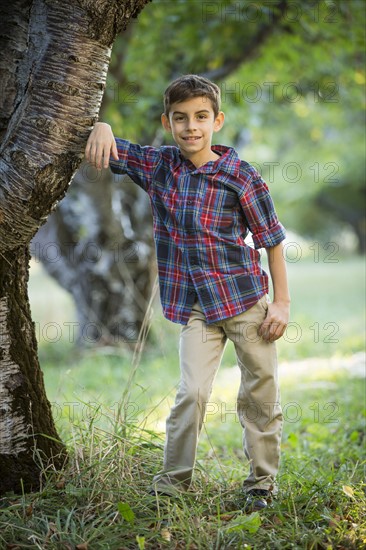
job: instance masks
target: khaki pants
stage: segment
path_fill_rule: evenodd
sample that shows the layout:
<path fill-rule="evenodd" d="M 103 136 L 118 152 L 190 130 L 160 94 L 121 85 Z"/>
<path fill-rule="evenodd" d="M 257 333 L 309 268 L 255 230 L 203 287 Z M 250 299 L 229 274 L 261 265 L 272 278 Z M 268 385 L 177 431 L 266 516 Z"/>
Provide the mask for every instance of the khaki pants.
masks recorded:
<path fill-rule="evenodd" d="M 180 342 L 181 379 L 175 402 L 167 421 L 163 471 L 154 477 L 153 484 L 156 489 L 168 492 L 176 488 L 187 490 L 191 482 L 196 456 L 198 440 L 215 376 L 219 367 L 226 342 L 229 338 L 234 344 L 241 373 L 241 381 L 237 401 L 237 413 L 244 432 L 243 441 L 245 454 L 250 464 L 249 476 L 244 480 L 243 486 L 245 491 L 255 488 L 276 490 L 275 480 L 279 465 L 281 432 L 283 419 L 280 404 L 277 370 L 276 348 L 274 343 L 268 343 L 258 336 L 258 328 L 265 318 L 268 305 L 265 295 L 251 308 L 242 314 L 208 325 L 198 301 L 194 304 L 188 324 L 182 328 Z"/>

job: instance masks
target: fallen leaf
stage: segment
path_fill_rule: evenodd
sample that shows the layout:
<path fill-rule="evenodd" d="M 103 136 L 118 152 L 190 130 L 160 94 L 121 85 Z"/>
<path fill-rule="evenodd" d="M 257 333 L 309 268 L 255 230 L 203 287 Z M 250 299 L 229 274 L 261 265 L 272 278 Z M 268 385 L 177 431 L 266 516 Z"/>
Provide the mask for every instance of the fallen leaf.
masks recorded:
<path fill-rule="evenodd" d="M 47 545 L 50 539 L 54 534 L 58 533 L 57 527 L 55 523 L 51 522 L 50 522 L 48 526 L 48 531 L 46 535 L 45 542 Z"/>
<path fill-rule="evenodd" d="M 117 505 L 118 511 L 121 515 L 128 523 L 132 524 L 134 523 L 135 515 L 129 504 L 125 502 L 118 502 Z"/>
<path fill-rule="evenodd" d="M 329 518 L 329 526 L 333 528 L 337 528 L 342 518 L 338 515 L 336 514 Z"/>
<path fill-rule="evenodd" d="M 224 521 L 229 521 L 236 515 L 232 513 L 230 514 L 224 514 L 220 515 L 220 520 L 226 522 Z"/>
<path fill-rule="evenodd" d="M 193 523 L 196 528 L 199 528 L 201 524 L 201 522 L 200 518 L 195 516 L 195 517 L 191 519 L 193 519 Z"/>
<path fill-rule="evenodd" d="M 66 479 L 64 478 L 60 480 L 55 484 L 56 489 L 60 490 L 65 488 L 66 483 Z"/>
<path fill-rule="evenodd" d="M 161 529 L 161 533 L 160 533 L 163 540 L 165 540 L 167 542 L 171 542 L 171 535 L 170 531 L 166 528 L 162 528 L 164 529 Z"/>
<path fill-rule="evenodd" d="M 25 511 L 25 515 L 28 517 L 32 516 L 33 512 L 33 504 L 30 504 L 30 505 L 26 507 Z"/>
<path fill-rule="evenodd" d="M 343 491 L 348 497 L 353 498 L 354 496 L 354 492 L 352 487 L 345 485 L 343 485 L 342 488 Z"/>
<path fill-rule="evenodd" d="M 275 515 L 273 518 L 273 522 L 278 525 L 282 525 L 283 523 L 283 522 L 279 517 Z"/>
<path fill-rule="evenodd" d="M 261 520 L 260 516 L 258 512 L 253 512 L 252 514 L 248 515 L 239 516 L 233 520 L 226 526 L 222 530 L 229 533 L 233 532 L 246 531 L 251 534 L 255 534 L 258 530 L 261 525 Z"/>
<path fill-rule="evenodd" d="M 77 545 L 76 546 L 76 550 L 88 550 L 88 544 L 86 543 L 81 543 Z"/>

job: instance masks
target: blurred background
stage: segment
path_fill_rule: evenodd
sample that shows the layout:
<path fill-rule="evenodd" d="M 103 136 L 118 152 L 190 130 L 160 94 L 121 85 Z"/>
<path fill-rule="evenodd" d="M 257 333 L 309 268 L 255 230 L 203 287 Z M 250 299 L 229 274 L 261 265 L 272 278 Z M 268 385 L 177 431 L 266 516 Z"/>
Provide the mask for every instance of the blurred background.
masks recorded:
<path fill-rule="evenodd" d="M 294 389 L 307 376 L 318 392 L 322 384 L 332 384 L 332 376 L 341 371 L 348 377 L 364 376 L 365 294 L 364 286 L 365 222 L 365 44 L 364 39 L 365 5 L 364 0 L 338 1 L 266 2 L 177 0 L 173 2 L 154 0 L 115 42 L 100 119 L 111 124 L 115 135 L 142 144 L 162 145 L 172 143 L 161 129 L 162 95 L 170 81 L 181 74 L 194 73 L 206 76 L 220 85 L 226 121 L 215 142 L 235 147 L 242 158 L 256 166 L 268 184 L 279 216 L 288 231 L 285 248 L 292 298 L 291 322 L 278 347 L 286 403 L 294 402 Z M 177 346 L 180 327 L 163 319 L 156 284 L 156 272 L 149 201 L 143 192 L 127 179 L 82 164 L 66 196 L 33 240 L 30 295 L 48 396 L 53 405 L 55 418 L 66 434 L 68 423 L 83 415 L 83 403 L 115 413 L 123 399 L 126 415 L 160 428 L 174 396 L 179 373 Z M 234 410 L 238 374 L 233 346 L 227 346 L 213 400 Z M 306 413 L 316 415 L 310 402 Z M 133 353 L 137 342 L 141 355 Z M 324 413 L 326 403 L 317 404 Z"/>

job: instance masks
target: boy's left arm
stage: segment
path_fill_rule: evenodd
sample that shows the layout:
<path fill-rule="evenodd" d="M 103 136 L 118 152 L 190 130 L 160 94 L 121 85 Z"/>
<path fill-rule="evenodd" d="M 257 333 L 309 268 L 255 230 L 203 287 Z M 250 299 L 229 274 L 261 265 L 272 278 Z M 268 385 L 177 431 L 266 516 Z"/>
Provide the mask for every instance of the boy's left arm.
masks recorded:
<path fill-rule="evenodd" d="M 269 266 L 273 287 L 273 301 L 269 304 L 268 311 L 266 318 L 259 329 L 259 335 L 269 342 L 272 342 L 280 338 L 284 333 L 289 322 L 290 308 L 290 297 L 287 279 L 287 273 L 285 261 L 283 253 L 283 243 L 266 249 L 268 257 Z"/>

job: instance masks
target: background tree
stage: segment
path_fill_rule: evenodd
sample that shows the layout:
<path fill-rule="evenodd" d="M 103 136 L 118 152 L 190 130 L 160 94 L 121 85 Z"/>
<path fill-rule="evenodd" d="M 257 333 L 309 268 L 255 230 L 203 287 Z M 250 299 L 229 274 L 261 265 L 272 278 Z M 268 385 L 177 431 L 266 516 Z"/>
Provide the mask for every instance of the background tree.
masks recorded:
<path fill-rule="evenodd" d="M 84 164 L 75 176 L 70 191 L 46 224 L 38 233 L 32 243 L 32 254 L 43 263 L 50 274 L 74 297 L 78 321 L 78 342 L 82 344 L 93 340 L 98 344 L 134 343 L 137 339 L 150 297 L 155 274 L 151 216 L 149 201 L 145 193 L 126 178 L 112 176 L 109 170 L 99 173 Z M 271 17 L 246 26 L 237 16 L 228 20 L 221 11 L 223 4 L 181 1 L 176 3 L 155 2 L 142 15 L 137 26 L 130 26 L 127 39 L 117 41 L 109 72 L 109 78 L 101 110 L 100 119 L 111 123 L 116 133 L 143 144 L 159 145 L 164 141 L 160 121 L 162 109 L 162 92 L 171 80 L 182 73 L 197 72 L 213 78 L 222 78 L 247 60 L 258 54 L 261 47 L 278 28 L 283 32 L 287 32 L 282 20 L 287 6 L 287 1 L 274 2 L 271 9 Z M 227 2 L 227 9 L 238 9 L 238 2 Z M 162 39 L 172 47 L 161 49 Z M 137 56 L 131 51 L 137 47 Z"/>
<path fill-rule="evenodd" d="M 213 78 L 220 84 L 227 122 L 217 139 L 235 146 L 243 157 L 258 165 L 265 178 L 269 180 L 279 213 L 287 228 L 308 237 L 336 241 L 344 229 L 355 236 L 360 251 L 364 251 L 365 229 L 363 218 L 362 119 L 354 114 L 362 111 L 363 67 L 362 27 L 364 2 L 273 2 L 182 2 L 154 2 L 143 11 L 138 26 L 130 26 L 127 40 L 117 41 L 109 72 L 100 119 L 111 123 L 116 134 L 143 144 L 158 144 L 170 142 L 160 129 L 161 99 L 163 89 L 171 79 L 183 73 L 194 72 Z M 98 174 L 85 166 L 75 178 L 70 192 L 36 238 L 33 251 L 59 283 L 73 295 L 78 316 L 79 342 L 94 339 L 96 343 L 132 343 L 136 340 L 145 312 L 155 274 L 150 208 L 146 194 L 133 184 L 112 176 L 109 171 Z M 344 147 L 345 135 L 353 147 Z"/>
<path fill-rule="evenodd" d="M 1 3 L 1 19 L 0 39 L 2 55 L 1 78 L 2 83 L 0 129 L 2 139 L 0 151 L 0 339 L 0 492 L 35 489 L 39 484 L 40 461 L 52 460 L 56 467 L 62 462 L 64 453 L 53 423 L 50 406 L 45 394 L 42 374 L 39 367 L 35 334 L 30 312 L 27 289 L 29 256 L 28 249 L 29 242 L 58 200 L 64 195 L 74 172 L 80 162 L 88 133 L 97 117 L 105 82 L 112 44 L 116 35 L 145 5 L 147 0 L 129 0 L 114 2 L 81 0 L 77 3 L 68 1 L 50 3 L 39 0 L 18 0 L 7 6 Z"/>
<path fill-rule="evenodd" d="M 234 77 L 227 80 L 226 89 L 233 90 L 238 82 L 249 83 L 242 88 L 242 94 L 227 94 L 230 119 L 247 128 L 246 139 L 241 152 L 247 159 L 257 163 L 271 187 L 278 211 L 287 228 L 304 237 L 342 245 L 345 237 L 353 240 L 359 253 L 365 253 L 365 223 L 364 219 L 365 179 L 364 160 L 365 136 L 363 124 L 365 80 L 365 59 L 363 23 L 365 14 L 365 4 L 356 0 L 351 2 L 319 2 L 307 11 L 302 3 L 292 25 L 292 32 L 287 33 L 283 40 L 269 39 L 264 55 L 240 68 Z M 235 139 L 235 125 L 228 124 L 225 129 L 233 128 L 231 139 Z M 248 82 L 248 73 L 255 87 Z"/>

